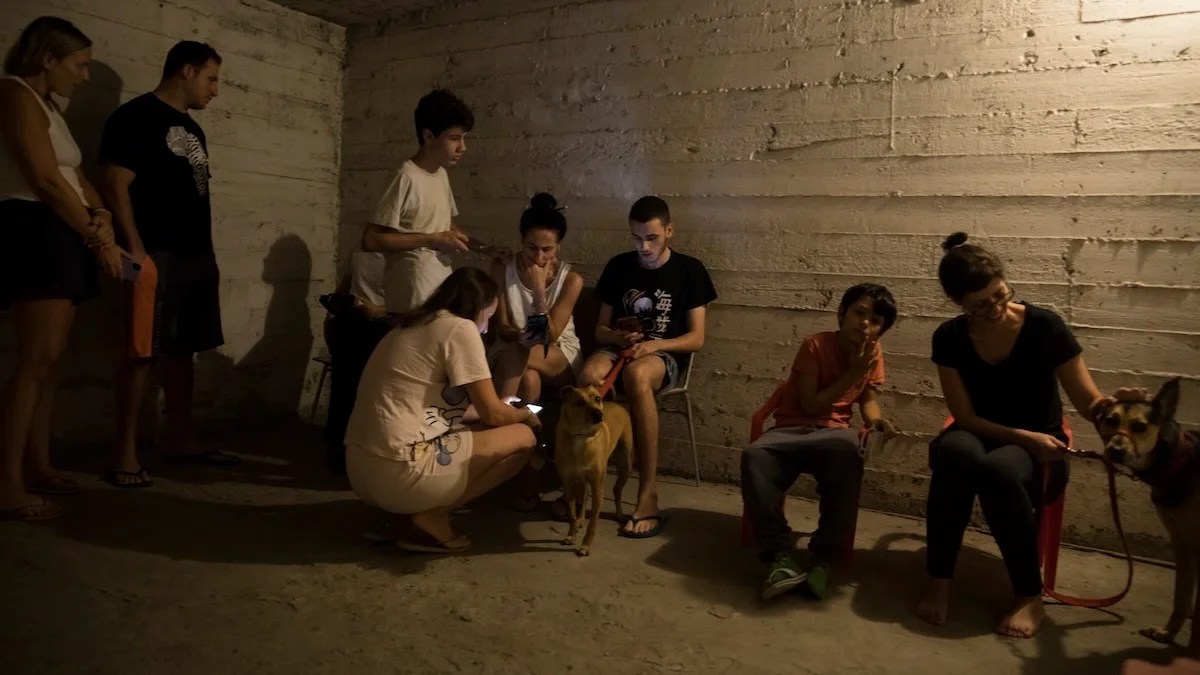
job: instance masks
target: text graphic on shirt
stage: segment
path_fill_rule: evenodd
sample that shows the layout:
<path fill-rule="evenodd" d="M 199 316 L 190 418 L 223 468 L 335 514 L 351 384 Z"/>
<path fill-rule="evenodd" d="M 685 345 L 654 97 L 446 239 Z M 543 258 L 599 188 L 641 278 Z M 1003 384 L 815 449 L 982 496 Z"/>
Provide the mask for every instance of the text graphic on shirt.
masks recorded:
<path fill-rule="evenodd" d="M 166 140 L 167 147 L 173 154 L 187 159 L 192 169 L 198 196 L 206 196 L 208 192 L 208 157 L 199 139 L 183 127 L 179 126 L 173 126 L 168 129 Z"/>

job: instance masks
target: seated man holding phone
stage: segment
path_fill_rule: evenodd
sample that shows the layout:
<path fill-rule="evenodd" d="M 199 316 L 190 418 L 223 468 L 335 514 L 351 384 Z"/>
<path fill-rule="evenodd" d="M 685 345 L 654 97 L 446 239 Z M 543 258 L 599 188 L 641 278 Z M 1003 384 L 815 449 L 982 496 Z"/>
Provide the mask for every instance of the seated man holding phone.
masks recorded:
<path fill-rule="evenodd" d="M 601 302 L 595 334 L 597 342 L 604 346 L 586 360 L 579 379 L 581 384 L 597 384 L 603 381 L 626 349 L 632 357 L 616 384 L 628 398 L 639 459 L 639 486 L 637 504 L 631 519 L 622 526 L 621 536 L 644 539 L 658 535 L 664 522 L 659 510 L 656 482 L 659 422 L 655 393 L 678 386 L 692 355 L 704 345 L 706 306 L 718 297 L 709 274 L 702 261 L 672 250 L 668 243 L 674 232 L 668 205 L 661 198 L 649 196 L 639 199 L 630 210 L 629 225 L 635 250 L 614 256 L 605 266 L 594 290 Z"/>

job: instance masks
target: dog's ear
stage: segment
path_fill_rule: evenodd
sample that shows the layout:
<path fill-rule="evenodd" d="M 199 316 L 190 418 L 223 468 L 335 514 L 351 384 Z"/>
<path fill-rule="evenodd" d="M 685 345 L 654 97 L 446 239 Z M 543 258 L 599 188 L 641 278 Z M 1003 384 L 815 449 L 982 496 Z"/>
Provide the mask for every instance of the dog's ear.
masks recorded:
<path fill-rule="evenodd" d="M 1155 422 L 1160 425 L 1169 420 L 1173 420 L 1176 412 L 1180 394 L 1180 377 L 1175 377 L 1164 384 L 1155 396 L 1152 402 Z"/>
<path fill-rule="evenodd" d="M 560 399 L 565 399 L 568 395 L 574 388 L 574 387 L 570 385 L 566 385 L 561 388 L 560 393 Z"/>

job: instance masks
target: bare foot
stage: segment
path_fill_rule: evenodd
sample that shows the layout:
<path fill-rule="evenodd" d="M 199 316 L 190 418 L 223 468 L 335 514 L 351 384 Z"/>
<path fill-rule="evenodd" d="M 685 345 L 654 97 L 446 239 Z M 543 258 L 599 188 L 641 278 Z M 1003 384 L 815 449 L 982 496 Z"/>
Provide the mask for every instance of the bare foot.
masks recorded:
<path fill-rule="evenodd" d="M 1040 596 L 1036 597 L 1018 597 L 1012 610 L 1001 617 L 995 629 L 997 633 L 1010 637 L 1023 638 L 1030 638 L 1035 635 L 1045 617 L 1044 607 Z"/>
<path fill-rule="evenodd" d="M 656 494 L 644 498 L 640 498 L 631 520 L 627 521 L 624 526 L 624 532 L 631 534 L 642 534 L 650 531 L 659 526 L 661 521 L 657 520 L 651 517 L 659 515 L 658 499 Z"/>
<path fill-rule="evenodd" d="M 433 539 L 436 543 L 445 543 L 454 540 L 459 537 L 453 530 L 450 519 L 450 510 L 446 508 L 440 508 L 413 515 L 411 521 L 413 526 Z"/>
<path fill-rule="evenodd" d="M 915 610 L 917 616 L 928 623 L 938 626 L 944 625 L 947 618 L 951 583 L 951 579 L 930 578 L 925 584 Z"/>

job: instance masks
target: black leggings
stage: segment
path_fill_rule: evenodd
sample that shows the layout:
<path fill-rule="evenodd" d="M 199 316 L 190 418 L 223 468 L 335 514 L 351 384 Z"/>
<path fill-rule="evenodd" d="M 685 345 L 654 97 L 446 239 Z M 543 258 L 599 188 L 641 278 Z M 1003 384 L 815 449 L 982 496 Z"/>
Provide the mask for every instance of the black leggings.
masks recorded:
<path fill-rule="evenodd" d="M 929 459 L 932 475 L 927 507 L 927 571 L 932 578 L 950 579 L 953 575 L 957 557 L 970 516 L 975 496 L 979 497 L 984 516 L 1003 558 L 1016 596 L 1036 597 L 1042 594 L 1042 582 L 1037 549 L 1038 519 L 1042 502 L 1043 480 L 1041 466 L 1020 446 L 987 444 L 972 433 L 952 428 L 931 442 Z M 1065 487 L 1067 476 L 1066 461 L 1050 464 L 1049 500 L 1055 498 Z"/>

